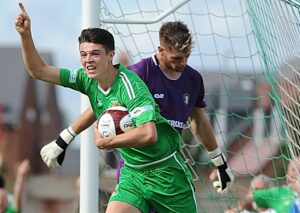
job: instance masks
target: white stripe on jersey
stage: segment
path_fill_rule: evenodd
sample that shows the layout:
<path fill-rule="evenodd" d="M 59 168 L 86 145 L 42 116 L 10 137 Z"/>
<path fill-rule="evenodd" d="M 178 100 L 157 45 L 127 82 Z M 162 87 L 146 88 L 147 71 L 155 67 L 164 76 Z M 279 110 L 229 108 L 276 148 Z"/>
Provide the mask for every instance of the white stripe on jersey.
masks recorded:
<path fill-rule="evenodd" d="M 120 76 L 126 88 L 127 92 L 128 95 L 130 100 L 134 99 L 136 95 L 135 94 L 132 86 L 131 83 L 125 73 L 121 72 L 120 71 Z"/>

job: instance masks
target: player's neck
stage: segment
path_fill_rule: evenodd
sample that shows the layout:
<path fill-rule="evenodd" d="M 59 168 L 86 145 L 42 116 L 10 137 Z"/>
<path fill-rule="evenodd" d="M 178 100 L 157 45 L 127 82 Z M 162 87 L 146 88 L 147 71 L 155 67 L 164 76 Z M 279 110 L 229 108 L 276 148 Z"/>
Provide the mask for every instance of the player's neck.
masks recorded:
<path fill-rule="evenodd" d="M 166 77 L 172 80 L 176 80 L 179 79 L 182 73 L 180 72 L 176 72 L 171 69 L 167 69 L 167 68 L 160 67 L 162 71 Z"/>
<path fill-rule="evenodd" d="M 172 69 L 168 68 L 168 67 L 164 62 L 159 54 L 157 54 L 157 59 L 159 63 L 160 68 L 166 77 L 172 80 L 176 80 L 179 79 L 182 73 L 183 72 L 177 72 Z"/>
<path fill-rule="evenodd" d="M 106 91 L 110 88 L 111 88 L 112 85 L 116 77 L 118 71 L 119 70 L 114 67 L 112 67 L 107 73 L 107 75 L 103 76 L 104 77 L 99 80 L 98 79 L 98 84 L 101 89 L 105 91 Z"/>

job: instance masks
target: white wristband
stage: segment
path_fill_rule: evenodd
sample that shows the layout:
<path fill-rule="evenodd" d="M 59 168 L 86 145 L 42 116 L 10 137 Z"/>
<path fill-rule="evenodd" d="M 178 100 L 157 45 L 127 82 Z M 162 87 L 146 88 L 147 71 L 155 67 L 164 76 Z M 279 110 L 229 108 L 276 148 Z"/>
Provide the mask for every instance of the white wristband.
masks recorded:
<path fill-rule="evenodd" d="M 216 149 L 212 151 L 208 151 L 209 157 L 212 159 L 220 155 L 221 155 L 222 152 L 220 148 L 219 147 L 217 148 Z"/>
<path fill-rule="evenodd" d="M 212 163 L 217 167 L 222 165 L 225 164 L 226 160 L 225 156 L 221 153 L 218 157 L 217 155 L 216 157 L 211 159 Z"/>
<path fill-rule="evenodd" d="M 60 134 L 60 137 L 68 144 L 70 144 L 74 138 L 75 138 L 77 134 L 73 131 L 71 127 L 67 127 L 69 128 L 63 130 Z"/>
<path fill-rule="evenodd" d="M 209 155 L 213 164 L 217 167 L 222 165 L 226 162 L 226 158 L 225 157 L 221 151 L 221 150 L 218 146 L 218 148 L 210 152 L 208 152 Z"/>
<path fill-rule="evenodd" d="M 70 125 L 68 128 L 67 128 L 70 133 L 75 137 L 77 136 L 77 132 L 76 134 L 75 132 Z"/>

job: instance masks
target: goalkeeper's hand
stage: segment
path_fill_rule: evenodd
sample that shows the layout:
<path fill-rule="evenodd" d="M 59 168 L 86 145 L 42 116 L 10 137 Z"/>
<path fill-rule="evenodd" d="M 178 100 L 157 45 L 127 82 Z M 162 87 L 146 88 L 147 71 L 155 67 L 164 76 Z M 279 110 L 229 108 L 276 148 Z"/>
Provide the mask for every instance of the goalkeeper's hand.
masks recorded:
<path fill-rule="evenodd" d="M 217 181 L 214 181 L 213 184 L 214 188 L 216 188 L 217 192 L 221 194 L 226 194 L 231 186 L 234 180 L 234 177 L 230 169 L 227 165 L 225 156 L 223 154 L 219 148 L 217 148 L 217 149 L 211 152 L 209 152 L 209 154 L 211 158 L 212 163 L 217 167 Z"/>
<path fill-rule="evenodd" d="M 42 147 L 40 154 L 45 164 L 50 168 L 56 168 L 61 167 L 62 164 L 64 159 L 66 150 L 68 145 L 73 141 L 77 134 L 73 131 L 71 127 L 69 127 L 61 132 L 58 138 Z"/>

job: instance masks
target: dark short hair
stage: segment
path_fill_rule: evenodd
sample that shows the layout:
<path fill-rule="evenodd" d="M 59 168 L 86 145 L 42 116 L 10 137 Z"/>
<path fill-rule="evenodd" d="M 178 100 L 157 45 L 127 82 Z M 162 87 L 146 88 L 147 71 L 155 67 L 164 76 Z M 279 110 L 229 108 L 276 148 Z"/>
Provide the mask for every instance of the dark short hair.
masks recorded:
<path fill-rule="evenodd" d="M 108 31 L 100 28 L 88 28 L 83 30 L 82 30 L 81 34 L 78 38 L 79 45 L 80 44 L 86 42 L 91 43 L 100 44 L 103 46 L 107 53 L 111 51 L 115 50 L 115 44 L 113 35 Z"/>
<path fill-rule="evenodd" d="M 192 38 L 188 28 L 187 25 L 180 21 L 175 21 L 173 22 L 167 22 L 163 24 L 159 31 L 159 37 L 161 44 L 167 45 L 168 48 L 174 48 L 180 51 L 189 52 L 191 51 L 192 47 Z"/>

